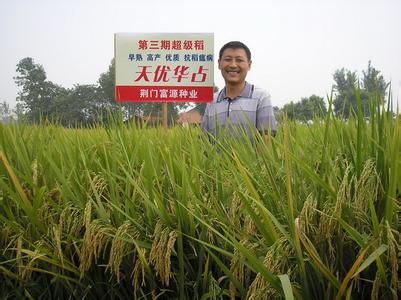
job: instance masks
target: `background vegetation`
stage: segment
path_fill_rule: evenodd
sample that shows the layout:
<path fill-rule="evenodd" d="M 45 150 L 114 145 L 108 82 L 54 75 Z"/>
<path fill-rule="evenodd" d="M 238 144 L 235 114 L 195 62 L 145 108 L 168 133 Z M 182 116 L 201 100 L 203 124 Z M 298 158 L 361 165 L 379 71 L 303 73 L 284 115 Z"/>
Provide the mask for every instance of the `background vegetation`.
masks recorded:
<path fill-rule="evenodd" d="M 19 75 L 14 78 L 17 85 L 22 88 L 17 98 L 18 103 L 13 112 L 5 100 L 0 105 L 0 122 L 8 121 L 10 116 L 14 115 L 16 119 L 23 122 L 36 123 L 44 119 L 57 124 L 70 127 L 85 126 L 90 126 L 97 123 L 105 124 L 108 120 L 107 116 L 111 112 L 118 115 L 123 114 L 125 120 L 151 116 L 156 117 L 161 115 L 161 103 L 134 103 L 116 104 L 114 93 L 114 61 L 111 62 L 106 72 L 101 74 L 96 84 L 76 84 L 73 88 L 67 89 L 48 80 L 43 66 L 36 64 L 32 58 L 27 57 L 18 62 L 16 70 Z M 343 68 L 335 71 L 333 77 L 333 110 L 335 115 L 348 119 L 351 112 L 355 112 L 357 108 L 357 97 L 354 87 L 359 85 L 360 91 L 359 97 L 362 102 L 362 109 L 365 116 L 370 114 L 368 100 L 376 90 L 383 99 L 389 85 L 377 69 L 376 70 L 369 61 L 367 69 L 362 71 L 363 76 L 359 79 L 356 71 L 351 71 Z M 312 95 L 308 97 L 302 97 L 299 101 L 291 100 L 281 108 L 274 107 L 276 118 L 280 121 L 283 114 L 287 115 L 290 120 L 297 120 L 302 122 L 311 121 L 316 116 L 325 118 L 327 111 L 327 103 L 322 96 Z M 174 103 L 168 105 L 170 124 L 175 121 L 179 112 L 191 106 L 189 103 Z M 198 111 L 203 112 L 206 104 L 199 104 Z"/>

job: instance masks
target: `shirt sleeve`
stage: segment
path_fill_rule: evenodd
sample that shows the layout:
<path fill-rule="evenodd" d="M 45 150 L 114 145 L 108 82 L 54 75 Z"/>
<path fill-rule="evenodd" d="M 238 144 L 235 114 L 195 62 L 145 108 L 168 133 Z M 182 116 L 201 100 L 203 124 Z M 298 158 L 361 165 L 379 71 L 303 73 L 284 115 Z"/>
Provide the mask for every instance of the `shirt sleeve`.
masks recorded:
<path fill-rule="evenodd" d="M 271 97 L 269 93 L 267 91 L 263 91 L 261 96 L 259 99 L 256 115 L 256 126 L 258 130 L 261 134 L 267 134 L 270 129 L 273 136 L 276 132 L 276 125 L 277 127 L 276 120 L 274 114 L 273 108 L 271 102 Z"/>

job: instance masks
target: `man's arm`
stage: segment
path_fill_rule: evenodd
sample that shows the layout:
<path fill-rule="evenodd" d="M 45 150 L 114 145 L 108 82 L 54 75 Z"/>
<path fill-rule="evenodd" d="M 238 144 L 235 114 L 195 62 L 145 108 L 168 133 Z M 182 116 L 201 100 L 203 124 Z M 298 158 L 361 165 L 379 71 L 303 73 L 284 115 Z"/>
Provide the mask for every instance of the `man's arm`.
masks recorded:
<path fill-rule="evenodd" d="M 257 108 L 256 117 L 256 127 L 260 134 L 267 137 L 270 130 L 272 136 L 275 136 L 276 132 L 276 126 L 277 126 L 270 95 L 266 90 L 260 90 L 260 96 Z"/>

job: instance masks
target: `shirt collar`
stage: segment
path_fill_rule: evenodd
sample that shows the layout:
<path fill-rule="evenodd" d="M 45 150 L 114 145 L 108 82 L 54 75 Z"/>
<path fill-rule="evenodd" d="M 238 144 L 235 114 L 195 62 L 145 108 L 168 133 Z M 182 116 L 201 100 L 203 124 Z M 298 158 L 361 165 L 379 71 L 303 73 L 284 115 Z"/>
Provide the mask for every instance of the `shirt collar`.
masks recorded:
<path fill-rule="evenodd" d="M 233 99 L 231 100 L 234 100 L 238 98 L 251 98 L 252 94 L 252 85 L 247 82 L 245 82 L 245 86 L 240 95 L 236 97 Z M 226 88 L 224 88 L 219 94 L 217 100 L 217 102 L 221 102 L 221 101 L 229 99 L 226 95 Z"/>

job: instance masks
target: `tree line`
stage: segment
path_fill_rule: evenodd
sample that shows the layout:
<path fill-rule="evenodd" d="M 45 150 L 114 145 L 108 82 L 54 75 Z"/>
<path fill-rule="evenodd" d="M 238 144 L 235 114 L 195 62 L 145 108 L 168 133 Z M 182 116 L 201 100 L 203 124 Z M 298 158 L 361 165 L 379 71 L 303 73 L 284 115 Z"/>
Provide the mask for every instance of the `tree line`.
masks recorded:
<path fill-rule="evenodd" d="M 335 71 L 333 77 L 334 82 L 333 89 L 332 106 L 334 114 L 347 120 L 351 114 L 357 112 L 358 107 L 357 103 L 359 98 L 361 102 L 361 108 L 365 117 L 370 115 L 371 104 L 370 100 L 376 101 L 375 105 L 380 104 L 385 98 L 389 85 L 385 80 L 380 71 L 373 67 L 369 60 L 367 69 L 362 71 L 363 76 L 361 80 L 359 79 L 356 71 L 351 71 L 344 68 Z M 323 117 L 327 115 L 327 107 L 324 98 L 314 95 L 311 96 L 303 98 L 297 102 L 292 101 L 284 106 L 280 111 L 277 107 L 276 110 L 278 112 L 285 113 L 289 119 L 301 121 L 305 121 L 312 120 L 316 117 Z"/>
<path fill-rule="evenodd" d="M 107 71 L 101 74 L 95 84 L 77 84 L 70 88 L 65 88 L 47 79 L 46 73 L 42 65 L 35 63 L 32 58 L 28 57 L 18 61 L 16 71 L 18 74 L 14 79 L 16 84 L 21 87 L 21 91 L 18 93 L 15 113 L 19 121 L 23 121 L 31 123 L 37 123 L 43 120 L 46 120 L 60 124 L 64 126 L 89 126 L 99 123 L 103 124 L 108 122 L 110 118 L 110 114 L 117 114 L 127 120 L 130 118 L 139 118 L 151 116 L 156 117 L 160 114 L 161 104 L 152 102 L 116 103 L 115 100 L 114 88 L 115 84 L 115 73 L 114 60 L 111 61 Z M 179 110 L 185 107 L 187 103 L 174 103 L 174 105 L 169 105 L 169 115 L 172 120 L 177 116 Z"/>
<path fill-rule="evenodd" d="M 27 57 L 18 62 L 16 70 L 18 74 L 14 79 L 16 84 L 22 88 L 17 97 L 17 104 L 14 112 L 18 120 L 33 123 L 37 123 L 44 119 L 66 126 L 90 126 L 97 123 L 107 123 L 110 113 L 122 114 L 124 119 L 160 116 L 161 104 L 150 102 L 116 103 L 114 99 L 115 73 L 114 60 L 112 60 L 106 72 L 102 73 L 95 84 L 77 84 L 70 88 L 65 88 L 48 80 L 43 66 L 34 62 L 33 58 Z M 357 111 L 357 98 L 361 99 L 361 107 L 366 117 L 369 115 L 370 106 L 369 99 L 383 100 L 389 85 L 384 79 L 380 71 L 374 68 L 369 60 L 367 69 L 362 72 L 363 78 L 359 80 L 357 73 L 343 68 L 335 71 L 333 77 L 334 82 L 333 89 L 333 111 L 338 117 L 348 118 L 351 113 Z M 323 97 L 313 95 L 302 98 L 298 101 L 292 101 L 286 104 L 280 109 L 276 106 L 274 110 L 279 120 L 284 113 L 292 120 L 306 121 L 312 120 L 316 117 L 324 117 L 327 113 L 327 107 Z M 171 122 L 176 119 L 179 111 L 191 104 L 185 103 L 173 103 L 168 106 L 170 119 Z M 0 121 L 10 115 L 11 111 L 7 103 L 3 101 L 0 105 Z M 203 103 L 198 110 L 202 111 Z"/>

